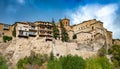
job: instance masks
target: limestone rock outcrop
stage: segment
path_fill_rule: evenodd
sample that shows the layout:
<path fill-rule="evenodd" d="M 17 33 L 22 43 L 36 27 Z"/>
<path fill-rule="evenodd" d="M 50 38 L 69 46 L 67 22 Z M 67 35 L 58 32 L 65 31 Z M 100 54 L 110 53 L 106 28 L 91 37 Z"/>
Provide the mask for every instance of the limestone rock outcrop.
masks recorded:
<path fill-rule="evenodd" d="M 30 56 L 30 52 L 33 51 L 36 53 L 44 54 L 48 54 L 49 55 L 52 51 L 54 55 L 54 56 L 58 57 L 63 56 L 65 56 L 69 54 L 82 56 L 83 58 L 87 58 L 91 56 L 96 55 L 98 50 L 99 49 L 103 46 L 105 45 L 105 41 L 104 38 L 100 37 L 99 38 L 98 40 L 96 36 L 96 39 L 92 41 L 90 40 L 89 39 L 86 43 L 86 41 L 83 43 L 78 43 L 74 41 L 72 42 L 63 42 L 59 40 L 49 41 L 46 42 L 44 39 L 45 38 L 31 38 L 27 39 L 23 38 L 16 38 L 12 40 L 8 47 L 4 50 L 5 56 L 7 56 L 7 58 L 14 66 L 17 63 L 20 58 L 24 58 L 26 56 Z"/>

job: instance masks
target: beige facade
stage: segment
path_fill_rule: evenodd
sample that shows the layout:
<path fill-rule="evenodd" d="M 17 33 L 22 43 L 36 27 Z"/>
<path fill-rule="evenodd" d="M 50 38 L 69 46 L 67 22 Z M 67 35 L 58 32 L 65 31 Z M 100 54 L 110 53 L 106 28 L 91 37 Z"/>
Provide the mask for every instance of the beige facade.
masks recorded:
<path fill-rule="evenodd" d="M 103 27 L 103 23 L 102 22 L 95 19 L 90 20 L 82 22 L 82 23 L 77 24 L 70 26 L 70 20 L 69 20 L 65 18 L 63 20 L 62 18 L 62 23 L 68 32 L 70 40 L 74 40 L 72 38 L 75 33 L 77 36 L 77 40 L 76 38 L 77 42 L 82 43 L 80 42 L 85 42 L 87 40 L 91 40 L 96 39 L 94 38 L 98 35 L 101 35 L 102 38 L 103 36 L 106 40 L 107 46 L 111 46 L 112 44 L 112 33 L 113 32 L 109 31 Z"/>
<path fill-rule="evenodd" d="M 45 40 L 50 40 L 51 41 L 53 36 L 52 27 L 53 27 L 51 22 L 45 22 L 39 21 L 34 23 L 36 24 L 38 29 L 38 33 L 39 37 L 45 37 L 47 39 Z"/>
<path fill-rule="evenodd" d="M 29 22 L 16 22 L 16 36 L 19 37 L 27 37 L 25 38 L 32 37 L 44 37 L 47 39 L 45 40 L 50 40 L 51 42 L 52 38 L 52 34 L 53 36 L 52 31 L 52 23 L 48 22 L 46 22 L 38 21 L 33 23 Z"/>
<path fill-rule="evenodd" d="M 16 36 L 19 37 L 28 37 L 29 35 L 29 27 L 30 27 L 28 23 L 22 22 L 16 22 Z"/>

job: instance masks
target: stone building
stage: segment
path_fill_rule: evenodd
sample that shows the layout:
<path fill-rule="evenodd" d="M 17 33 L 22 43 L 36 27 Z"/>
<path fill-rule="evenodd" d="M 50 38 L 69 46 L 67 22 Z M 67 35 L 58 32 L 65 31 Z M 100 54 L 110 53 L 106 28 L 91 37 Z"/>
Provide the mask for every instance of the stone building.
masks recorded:
<path fill-rule="evenodd" d="M 72 36 L 73 38 L 73 35 L 77 35 L 77 37 L 76 41 L 79 43 L 85 42 L 87 40 L 91 40 L 91 41 L 95 39 L 95 37 L 99 35 L 99 37 L 104 37 L 104 38 L 106 41 L 107 46 L 111 46 L 112 44 L 112 33 L 113 32 L 109 31 L 103 27 L 103 23 L 102 22 L 95 19 L 90 20 L 82 22 L 82 23 L 77 24 L 70 26 L 70 20 L 66 18 L 64 18 L 63 20 L 62 18 L 62 23 L 68 32 L 70 40 L 73 40 Z M 59 29 L 60 23 L 57 24 L 57 25 Z"/>
<path fill-rule="evenodd" d="M 40 38 L 45 37 L 46 39 L 47 40 L 52 41 L 52 23 L 48 22 L 47 22 L 38 21 L 33 23 L 29 22 L 18 22 L 14 23 L 16 24 L 16 36 L 19 37 L 24 37 L 26 38 L 31 37 L 42 37 Z"/>
<path fill-rule="evenodd" d="M 38 21 L 34 23 L 36 24 L 38 31 L 37 30 L 39 37 L 45 37 L 47 39 L 45 40 L 52 41 L 53 34 L 52 30 L 52 26 L 53 27 L 51 22 L 48 22 Z"/>
<path fill-rule="evenodd" d="M 0 24 L 0 36 L 6 35 L 7 37 L 7 35 L 12 36 L 12 25 L 1 23 Z"/>

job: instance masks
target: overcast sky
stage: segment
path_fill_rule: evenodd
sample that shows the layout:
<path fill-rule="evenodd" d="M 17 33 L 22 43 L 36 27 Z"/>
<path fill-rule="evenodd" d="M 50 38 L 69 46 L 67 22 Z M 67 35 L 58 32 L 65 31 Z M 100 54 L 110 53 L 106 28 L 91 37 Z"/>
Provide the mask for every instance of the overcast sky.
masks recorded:
<path fill-rule="evenodd" d="M 96 19 L 102 21 L 104 25 L 104 27 L 113 32 L 113 38 L 120 38 L 120 0 L 0 0 L 0 22 L 3 23 L 12 24 L 17 21 L 26 21 L 30 22 L 41 21 L 51 21 L 53 17 L 57 23 L 57 20 L 58 22 L 60 18 L 64 18 L 65 16 L 71 20 L 71 24 L 77 24 L 82 22 L 83 21 L 92 19 Z"/>

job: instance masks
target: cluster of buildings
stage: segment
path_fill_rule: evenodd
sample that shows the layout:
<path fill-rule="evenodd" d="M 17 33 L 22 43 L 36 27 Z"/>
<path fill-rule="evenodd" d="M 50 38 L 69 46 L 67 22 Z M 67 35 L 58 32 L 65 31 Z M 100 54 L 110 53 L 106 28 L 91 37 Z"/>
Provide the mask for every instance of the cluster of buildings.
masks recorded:
<path fill-rule="evenodd" d="M 16 23 L 12 25 L 4 24 L 0 24 L 0 34 L 1 36 L 5 35 L 8 36 L 12 36 L 13 31 L 15 30 L 16 32 L 16 37 L 22 38 L 37 37 L 37 36 L 41 37 L 45 37 L 47 41 L 48 40 L 52 41 L 52 35 L 53 37 L 52 30 L 52 24 L 53 23 L 49 22 L 38 21 L 33 23 L 31 22 L 16 22 Z"/>
<path fill-rule="evenodd" d="M 53 37 L 53 32 L 52 28 L 53 26 L 52 22 L 37 21 L 33 23 L 31 22 L 14 22 L 16 23 L 12 25 L 4 24 L 0 23 L 0 36 L 6 35 L 8 36 L 12 36 L 12 32 L 14 29 L 15 27 L 16 31 L 15 29 L 16 33 L 16 37 L 22 38 L 22 37 L 26 38 L 33 37 L 42 37 L 46 39 L 46 41 L 52 41 Z M 65 17 L 65 18 L 61 20 L 62 23 L 66 29 L 69 35 L 69 39 L 72 40 L 73 40 L 73 35 L 76 35 L 77 37 L 76 41 L 77 40 L 79 42 L 81 42 L 87 40 L 91 40 L 91 41 L 93 40 L 95 36 L 100 35 L 104 36 L 104 39 L 105 37 L 107 43 L 110 45 L 112 44 L 112 33 L 113 32 L 109 31 L 103 27 L 103 23 L 102 22 L 95 19 L 90 20 L 82 22 L 83 23 L 76 24 L 71 26 L 70 24 L 70 20 Z M 58 23 L 60 22 L 56 23 L 56 25 L 60 32 L 61 29 L 60 28 L 60 23 Z"/>

